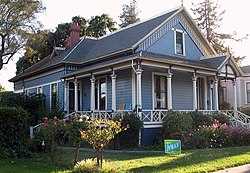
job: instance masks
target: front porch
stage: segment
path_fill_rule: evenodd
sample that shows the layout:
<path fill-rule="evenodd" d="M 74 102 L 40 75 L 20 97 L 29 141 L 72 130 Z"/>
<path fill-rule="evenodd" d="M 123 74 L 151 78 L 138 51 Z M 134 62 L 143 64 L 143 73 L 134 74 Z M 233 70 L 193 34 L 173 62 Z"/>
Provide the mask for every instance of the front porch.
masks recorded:
<path fill-rule="evenodd" d="M 65 86 L 64 99 L 64 109 L 67 113 L 67 117 L 75 113 L 89 117 L 89 118 L 110 119 L 117 115 L 121 115 L 125 111 L 134 112 L 144 123 L 144 127 L 148 128 L 161 126 L 162 121 L 169 111 L 177 111 L 184 112 L 197 111 L 211 114 L 215 112 L 220 112 L 238 121 L 241 121 L 239 117 L 240 113 L 237 110 L 236 78 L 240 73 L 228 56 L 224 56 L 203 59 L 199 61 L 190 60 L 149 53 L 140 52 L 140 53 L 123 58 L 107 61 L 103 64 L 90 66 L 69 74 L 63 76 Z M 223 94 L 220 89 L 220 80 L 231 80 L 233 88 L 232 97 L 234 98 L 233 111 L 220 111 L 219 108 Z M 243 123 L 248 124 L 250 118 L 246 118 Z"/>

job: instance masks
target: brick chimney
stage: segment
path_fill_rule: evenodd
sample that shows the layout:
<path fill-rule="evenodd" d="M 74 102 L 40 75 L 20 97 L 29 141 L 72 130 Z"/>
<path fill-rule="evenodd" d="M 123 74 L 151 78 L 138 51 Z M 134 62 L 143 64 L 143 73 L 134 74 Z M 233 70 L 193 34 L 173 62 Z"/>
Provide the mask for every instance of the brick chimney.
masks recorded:
<path fill-rule="evenodd" d="M 70 47 L 74 47 L 80 40 L 80 27 L 79 27 L 77 22 L 73 22 L 73 23 L 70 28 Z"/>

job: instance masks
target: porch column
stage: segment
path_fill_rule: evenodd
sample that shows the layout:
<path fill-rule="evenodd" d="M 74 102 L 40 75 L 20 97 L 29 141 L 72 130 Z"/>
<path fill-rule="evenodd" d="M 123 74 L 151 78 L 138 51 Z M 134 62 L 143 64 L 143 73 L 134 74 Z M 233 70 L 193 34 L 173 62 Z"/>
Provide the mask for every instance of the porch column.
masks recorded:
<path fill-rule="evenodd" d="M 204 110 L 207 110 L 208 109 L 207 102 L 207 96 L 208 98 L 207 91 L 207 79 L 205 76 L 204 81 Z"/>
<path fill-rule="evenodd" d="M 212 93 L 213 89 L 213 85 L 214 84 L 210 83 L 210 90 L 209 95 L 210 93 L 210 100 L 209 98 L 210 104 L 210 110 L 213 110 L 213 91 Z"/>
<path fill-rule="evenodd" d="M 233 82 L 233 86 L 234 100 L 234 106 L 233 107 L 236 112 L 237 108 L 237 91 L 236 82 L 236 78 Z"/>
<path fill-rule="evenodd" d="M 215 77 L 214 84 L 214 97 L 215 97 L 214 101 L 215 107 L 214 107 L 216 111 L 219 110 L 218 99 L 218 81 L 217 77 Z"/>
<path fill-rule="evenodd" d="M 78 110 L 78 84 L 77 79 L 75 79 L 74 84 L 74 96 L 75 94 L 74 108 L 75 112 L 79 111 Z"/>
<path fill-rule="evenodd" d="M 91 105 L 90 108 L 91 106 L 91 111 L 94 111 L 95 109 L 95 79 L 93 75 L 92 76 L 90 80 L 91 82 Z"/>
<path fill-rule="evenodd" d="M 197 76 L 194 75 L 192 78 L 193 84 L 193 110 L 197 110 Z"/>
<path fill-rule="evenodd" d="M 69 103 L 69 81 L 68 83 L 65 79 L 64 92 L 64 110 L 68 115 L 69 111 L 68 113 Z"/>
<path fill-rule="evenodd" d="M 137 80 L 137 107 L 139 111 L 140 112 L 142 108 L 142 96 L 141 91 L 142 93 L 141 86 L 141 76 L 143 71 L 142 69 L 138 69 L 136 70 Z"/>
<path fill-rule="evenodd" d="M 167 96 L 168 110 L 171 110 L 172 108 L 172 76 L 173 74 L 169 72 L 167 75 Z"/>
<path fill-rule="evenodd" d="M 110 76 L 112 80 L 112 110 L 115 111 L 116 111 L 116 79 L 117 75 L 115 75 L 114 71 L 112 75 L 110 75 Z"/>

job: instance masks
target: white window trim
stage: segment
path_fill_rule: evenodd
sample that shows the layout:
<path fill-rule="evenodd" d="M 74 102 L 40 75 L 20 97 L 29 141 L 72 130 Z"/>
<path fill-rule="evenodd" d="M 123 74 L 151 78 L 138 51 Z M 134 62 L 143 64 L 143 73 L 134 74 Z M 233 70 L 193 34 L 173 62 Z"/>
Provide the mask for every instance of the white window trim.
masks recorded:
<path fill-rule="evenodd" d="M 50 109 L 52 106 L 52 86 L 53 84 L 57 84 L 57 99 L 58 97 L 59 92 L 58 94 L 59 88 L 59 82 L 54 82 L 56 83 L 51 83 L 50 86 Z"/>
<path fill-rule="evenodd" d="M 105 110 L 107 110 L 107 106 L 108 96 L 108 87 L 107 76 L 105 75 L 101 76 L 96 77 L 97 86 L 99 87 L 100 83 L 100 79 L 105 78 L 106 87 L 106 91 L 105 106 Z M 98 88 L 97 93 L 98 91 L 97 95 L 99 95 L 96 97 L 99 97 L 94 99 L 97 99 L 97 110 L 100 110 L 100 96 L 99 98 L 100 94 L 100 90 Z"/>
<path fill-rule="evenodd" d="M 156 72 L 152 72 L 152 109 L 155 110 L 156 110 L 155 107 L 155 102 L 154 89 L 155 91 L 154 86 L 155 75 L 162 76 L 168 77 L 167 76 L 167 71 L 166 73 Z M 166 103 L 166 108 L 167 106 L 167 101 Z M 166 109 L 168 109 L 167 107 Z"/>
<path fill-rule="evenodd" d="M 247 84 L 249 83 L 250 85 L 250 81 L 246 80 L 248 81 L 245 81 L 245 88 L 246 100 L 246 104 L 248 104 L 250 104 L 250 102 L 248 103 L 247 94 Z"/>
<path fill-rule="evenodd" d="M 178 55 L 182 56 L 186 56 L 185 45 L 185 36 L 186 32 L 178 29 L 173 29 L 175 28 L 171 29 L 174 31 L 174 44 L 175 54 Z M 176 32 L 178 32 L 182 33 L 183 41 L 183 54 L 178 54 L 176 50 Z"/>

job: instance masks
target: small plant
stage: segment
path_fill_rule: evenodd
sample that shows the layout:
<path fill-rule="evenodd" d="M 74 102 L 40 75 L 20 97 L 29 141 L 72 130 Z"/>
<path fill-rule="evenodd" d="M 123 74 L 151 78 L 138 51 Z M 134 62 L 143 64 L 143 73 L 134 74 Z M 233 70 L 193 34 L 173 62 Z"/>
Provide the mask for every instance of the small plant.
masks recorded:
<path fill-rule="evenodd" d="M 97 164 L 101 169 L 102 167 L 102 160 L 103 162 L 102 156 L 102 152 L 104 147 L 108 144 L 110 140 L 114 138 L 115 136 L 116 135 L 122 131 L 127 129 L 127 127 L 122 128 L 121 123 L 122 122 L 116 121 L 103 119 L 105 120 L 102 120 L 95 119 L 88 122 L 88 124 L 87 131 L 82 131 L 81 134 L 82 138 L 84 139 L 96 150 Z"/>
<path fill-rule="evenodd" d="M 105 166 L 102 170 L 97 164 L 96 159 L 85 159 L 87 160 L 82 160 L 82 161 L 77 163 L 74 167 L 73 171 L 71 172 L 76 173 L 110 173 L 115 172 L 115 170 L 108 162 L 104 161 L 104 166 Z"/>
<path fill-rule="evenodd" d="M 190 115 L 192 117 L 193 121 L 193 125 L 192 125 L 194 129 L 200 128 L 201 126 L 206 125 L 210 125 L 212 124 L 212 120 L 211 116 L 207 115 L 208 114 L 204 114 L 201 112 L 196 111 L 192 112 L 189 112 L 188 115 Z"/>
<path fill-rule="evenodd" d="M 47 117 L 43 118 L 44 123 L 42 125 L 41 130 L 43 138 L 44 138 L 44 142 L 46 143 L 46 147 L 50 149 L 51 155 L 51 160 L 54 161 L 54 155 L 56 150 L 57 144 L 59 138 L 62 134 L 65 126 L 66 126 L 66 121 L 65 119 L 61 120 L 59 120 L 56 116 L 52 119 L 48 119 Z"/>
<path fill-rule="evenodd" d="M 77 163 L 79 154 L 79 151 L 81 144 L 84 140 L 81 135 L 81 132 L 86 130 L 87 126 L 86 121 L 88 118 L 86 116 L 80 115 L 82 116 L 73 116 L 69 117 L 71 118 L 67 124 L 66 128 L 66 132 L 65 135 L 69 142 L 69 143 L 74 145 L 75 147 L 76 145 L 76 151 L 74 161 L 74 166 Z"/>

